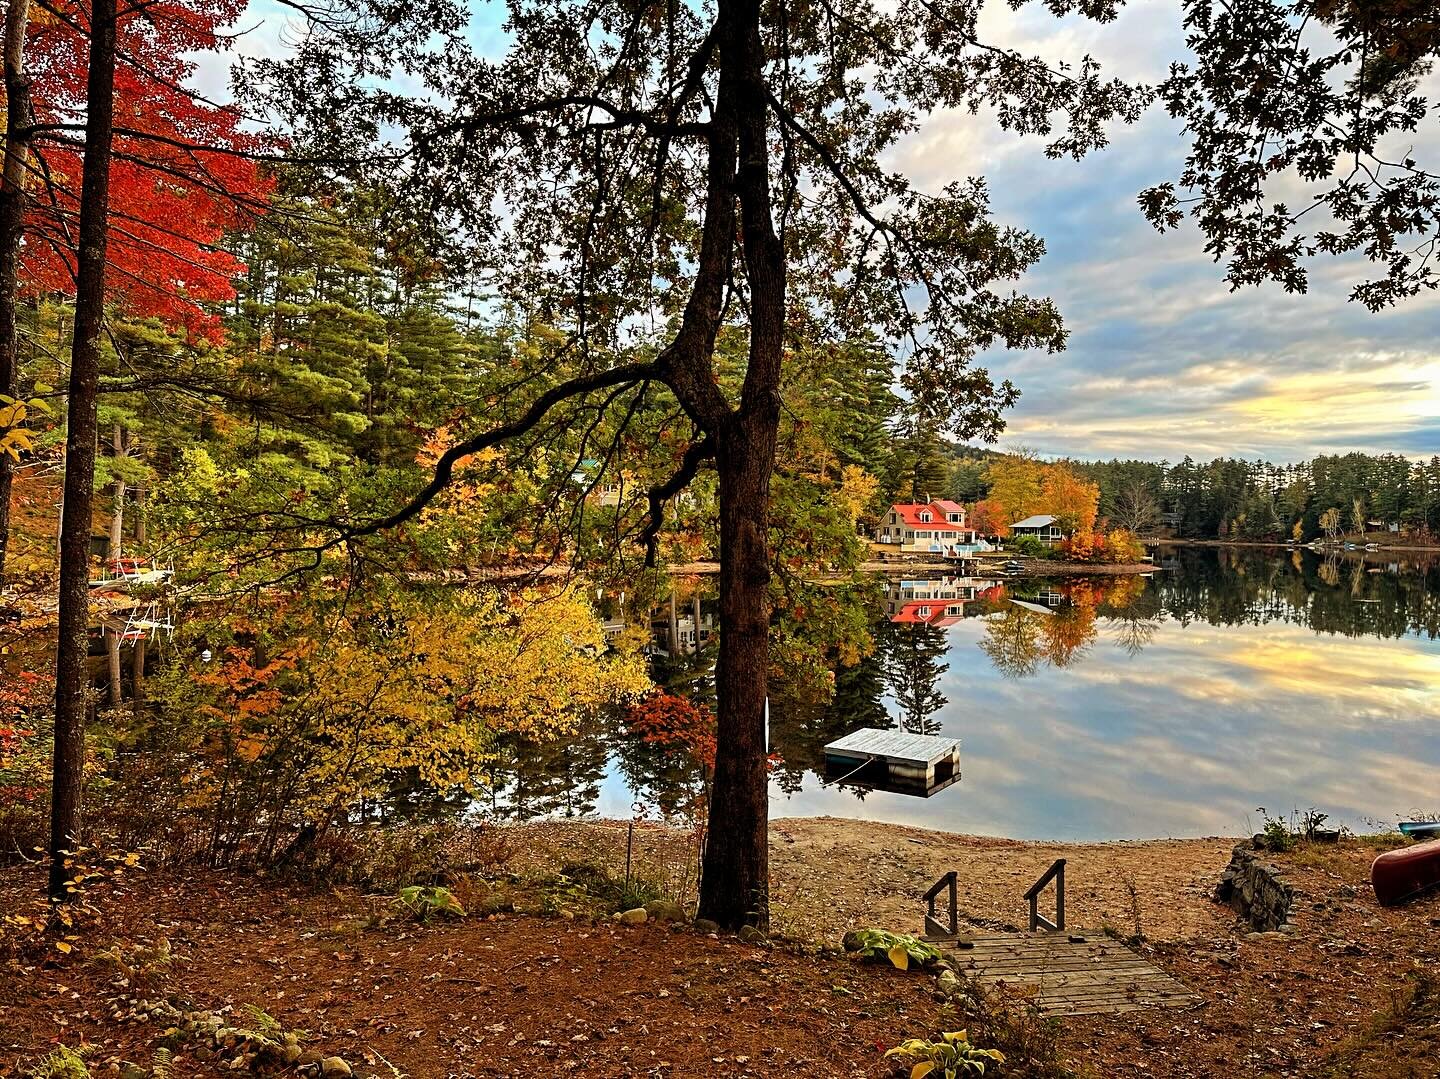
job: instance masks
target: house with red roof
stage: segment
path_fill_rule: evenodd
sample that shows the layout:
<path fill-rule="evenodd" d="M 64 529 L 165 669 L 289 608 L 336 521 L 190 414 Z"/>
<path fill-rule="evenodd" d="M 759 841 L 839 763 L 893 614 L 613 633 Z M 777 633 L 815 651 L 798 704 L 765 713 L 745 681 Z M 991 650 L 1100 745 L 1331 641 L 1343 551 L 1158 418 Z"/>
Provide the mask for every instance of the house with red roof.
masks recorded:
<path fill-rule="evenodd" d="M 992 549 L 980 540 L 976 529 L 968 524 L 966 508 L 955 502 L 943 499 L 920 503 L 894 503 L 882 519 L 875 533 L 875 542 L 898 545 L 902 551 L 934 553 L 949 557 L 967 557 Z"/>

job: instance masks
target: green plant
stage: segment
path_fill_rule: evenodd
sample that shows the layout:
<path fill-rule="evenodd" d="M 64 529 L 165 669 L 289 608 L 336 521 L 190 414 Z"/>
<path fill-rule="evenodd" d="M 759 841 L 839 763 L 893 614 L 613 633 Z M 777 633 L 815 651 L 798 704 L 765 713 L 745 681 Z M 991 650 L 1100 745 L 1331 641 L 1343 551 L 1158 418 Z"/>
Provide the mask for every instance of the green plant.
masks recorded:
<path fill-rule="evenodd" d="M 1270 816 L 1264 806 L 1257 808 L 1257 812 L 1261 814 L 1262 826 L 1260 837 L 1265 849 L 1276 852 L 1287 852 L 1295 847 L 1298 837 L 1284 816 Z"/>
<path fill-rule="evenodd" d="M 910 1070 L 910 1079 L 920 1079 L 932 1075 L 952 1079 L 965 1074 L 984 1074 L 990 1065 L 998 1066 L 1004 1063 L 1006 1057 L 997 1049 L 978 1049 L 969 1042 L 967 1030 L 942 1033 L 940 1042 L 917 1039 L 910 1039 L 887 1051 L 885 1057 L 900 1057 L 916 1061 Z"/>
<path fill-rule="evenodd" d="M 844 943 L 846 950 L 857 953 L 865 958 L 876 960 L 887 960 L 900 970 L 907 970 L 912 961 L 922 966 L 938 962 L 942 956 L 938 948 L 912 935 L 895 933 L 876 928 L 867 928 L 847 934 Z"/>
<path fill-rule="evenodd" d="M 420 920 L 428 920 L 435 916 L 464 917 L 466 913 L 464 909 L 448 888 L 432 885 L 414 885 L 400 889 L 396 897 L 396 904 Z"/>
<path fill-rule="evenodd" d="M 61 1045 L 47 1055 L 25 1073 L 26 1079 L 90 1079 L 90 1072 L 84 1058 L 92 1052 L 91 1047 L 82 1045 L 78 1050 Z"/>

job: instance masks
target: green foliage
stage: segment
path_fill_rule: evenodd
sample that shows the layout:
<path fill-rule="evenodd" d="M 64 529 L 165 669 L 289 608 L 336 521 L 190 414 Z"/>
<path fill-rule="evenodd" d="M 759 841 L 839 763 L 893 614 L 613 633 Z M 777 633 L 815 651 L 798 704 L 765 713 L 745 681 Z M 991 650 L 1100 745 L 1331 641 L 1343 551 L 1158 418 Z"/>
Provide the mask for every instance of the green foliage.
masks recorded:
<path fill-rule="evenodd" d="M 90 1079 L 91 1073 L 86 1063 L 85 1057 L 93 1055 L 93 1046 L 82 1046 L 77 1050 L 61 1045 L 47 1055 L 25 1072 L 25 1079 Z"/>
<path fill-rule="evenodd" d="M 923 1079 L 927 1076 L 950 1079 L 969 1074 L 984 1075 L 989 1067 L 997 1069 L 1005 1062 L 1005 1055 L 996 1049 L 980 1049 L 970 1044 L 967 1031 L 942 1033 L 939 1042 L 917 1039 L 910 1039 L 887 1051 L 885 1056 L 903 1058 L 914 1062 L 909 1074 L 910 1079 Z"/>
<path fill-rule="evenodd" d="M 464 917 L 466 913 L 464 909 L 448 888 L 434 885 L 415 885 L 400 889 L 396 897 L 396 904 L 419 920 L 427 921 L 435 917 Z"/>
<path fill-rule="evenodd" d="M 1025 556 L 1042 558 L 1046 557 L 1051 553 L 1050 548 L 1036 537 L 1027 535 L 1017 536 L 1006 541 L 1007 548 L 1017 553 Z"/>
<path fill-rule="evenodd" d="M 912 935 L 895 933 L 877 928 L 865 928 L 846 935 L 846 948 L 864 958 L 876 961 L 887 961 L 899 969 L 906 970 L 913 963 L 923 966 L 938 962 L 941 958 L 941 952 L 935 946 Z"/>

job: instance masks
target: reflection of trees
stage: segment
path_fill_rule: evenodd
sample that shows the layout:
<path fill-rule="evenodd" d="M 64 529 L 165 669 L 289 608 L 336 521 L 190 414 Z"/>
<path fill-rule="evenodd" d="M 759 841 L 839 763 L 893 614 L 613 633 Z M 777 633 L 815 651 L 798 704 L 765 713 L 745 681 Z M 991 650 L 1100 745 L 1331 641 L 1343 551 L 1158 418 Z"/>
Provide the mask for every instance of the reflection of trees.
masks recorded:
<path fill-rule="evenodd" d="M 878 650 L 852 666 L 835 670 L 834 693 L 829 703 L 814 701 L 805 694 L 792 694 L 785 683 L 772 683 L 770 715 L 770 749 L 779 759 L 773 775 L 781 789 L 791 793 L 801 790 L 806 771 L 822 773 L 824 769 L 824 745 L 863 727 L 889 729 L 895 725 L 883 703 L 884 686 L 881 655 Z M 877 628 L 877 647 L 881 631 Z"/>
<path fill-rule="evenodd" d="M 1033 675 L 1039 667 L 1041 656 L 1041 621 L 1049 618 L 1012 605 L 987 619 L 984 638 L 979 642 L 979 646 L 999 672 L 1006 677 L 1019 678 Z"/>
<path fill-rule="evenodd" d="M 510 736 L 500 738 L 495 746 L 497 760 L 484 777 L 489 786 L 488 809 L 496 816 L 523 820 L 543 816 L 584 817 L 594 812 L 605 773 L 608 747 L 601 723 L 597 721 L 570 735 L 539 741 Z"/>
<path fill-rule="evenodd" d="M 656 806 L 664 818 L 671 819 L 690 812 L 700 804 L 705 794 L 705 769 L 692 754 L 675 745 L 664 745 L 634 737 L 621 737 L 616 741 L 615 756 L 619 770 L 638 800 Z"/>
<path fill-rule="evenodd" d="M 944 659 L 949 646 L 945 629 L 922 623 L 884 623 L 877 632 L 877 647 L 881 654 L 885 680 L 899 708 L 901 727 L 910 733 L 931 734 L 938 733 L 939 723 L 929 718 L 949 703 L 938 687 L 940 679 L 949 668 Z"/>
<path fill-rule="evenodd" d="M 1317 632 L 1356 636 L 1396 637 L 1413 632 L 1434 639 L 1440 636 L 1440 567 L 1433 562 L 1405 565 L 1401 570 L 1370 574 L 1363 558 L 1331 550 L 1321 557 L 1308 552 L 1293 552 L 1288 559 L 1264 551 L 1210 551 L 1182 549 L 1176 553 L 1179 570 L 1156 577 L 1155 587 L 1165 613 L 1183 623 L 1197 619 L 1213 625 L 1261 625 L 1275 621 L 1302 626 Z"/>

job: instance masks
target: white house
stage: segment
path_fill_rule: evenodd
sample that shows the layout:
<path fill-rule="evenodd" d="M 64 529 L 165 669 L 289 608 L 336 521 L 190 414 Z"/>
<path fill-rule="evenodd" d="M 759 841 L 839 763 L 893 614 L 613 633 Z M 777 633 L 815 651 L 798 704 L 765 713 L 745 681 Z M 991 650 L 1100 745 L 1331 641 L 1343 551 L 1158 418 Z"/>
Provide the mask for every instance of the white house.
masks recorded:
<path fill-rule="evenodd" d="M 1048 545 L 1053 545 L 1064 539 L 1064 535 L 1054 515 L 1033 515 L 1009 525 L 1012 536 L 1031 536 Z"/>
<path fill-rule="evenodd" d="M 954 501 L 936 500 L 925 503 L 898 503 L 891 506 L 876 531 L 875 540 L 880 543 L 899 545 L 902 551 L 934 553 L 950 557 L 967 557 L 992 548 L 979 539 L 976 530 L 967 524 L 965 508 Z"/>

